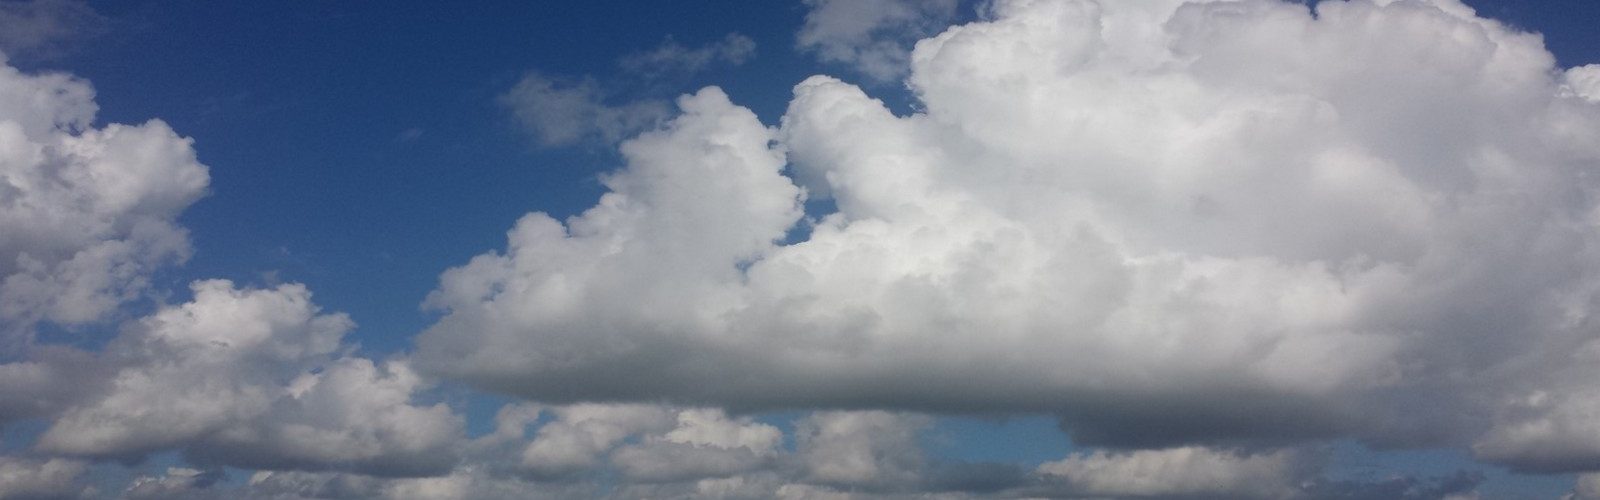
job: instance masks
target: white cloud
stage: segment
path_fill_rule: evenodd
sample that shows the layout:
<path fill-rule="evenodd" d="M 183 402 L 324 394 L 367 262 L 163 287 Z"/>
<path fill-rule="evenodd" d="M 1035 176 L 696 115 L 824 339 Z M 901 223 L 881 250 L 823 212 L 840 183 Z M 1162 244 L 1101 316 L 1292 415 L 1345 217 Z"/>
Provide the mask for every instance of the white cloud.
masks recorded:
<path fill-rule="evenodd" d="M 1302 459 L 1305 449 L 1249 452 L 1194 447 L 1149 451 L 1084 451 L 1030 471 L 1017 465 L 946 462 L 929 455 L 923 447 L 932 418 L 927 415 L 876 411 L 820 411 L 798 416 L 788 436 L 776 427 L 714 409 L 648 405 L 583 403 L 570 405 L 509 404 L 500 410 L 495 431 L 466 443 L 455 467 L 410 477 L 388 477 L 342 471 L 258 470 L 243 481 L 222 481 L 223 470 L 175 467 L 163 475 L 135 477 L 125 489 L 126 498 L 259 499 L 363 498 L 424 499 L 607 498 L 847 499 L 1120 498 L 1433 498 L 1468 494 L 1483 478 L 1467 472 L 1428 480 L 1394 474 L 1376 482 L 1333 480 L 1318 474 L 1319 459 Z M 540 456 L 541 462 L 519 463 L 524 453 Z"/>
<path fill-rule="evenodd" d="M 404 498 L 651 497 L 845 498 L 1051 494 L 1130 496 L 1293 496 L 1354 485 L 1309 482 L 1295 451 L 1246 453 L 1216 446 L 1354 438 L 1384 446 L 1456 446 L 1519 471 L 1600 471 L 1599 329 L 1600 186 L 1590 173 L 1600 162 L 1600 69 L 1558 69 L 1537 38 L 1480 18 L 1455 0 L 1327 2 L 1316 8 L 1265 0 L 1235 2 L 996 0 L 983 21 L 952 28 L 904 53 L 898 36 L 936 30 L 955 4 L 815 2 L 801 44 L 881 79 L 905 75 L 926 111 L 898 117 L 857 87 L 820 75 L 800 83 L 779 128 L 769 128 L 714 87 L 680 99 L 675 120 L 663 103 L 608 104 L 597 83 L 528 76 L 503 99 L 547 146 L 641 134 L 620 146 L 628 166 L 602 179 L 609 191 L 594 208 L 564 221 L 530 213 L 511 230 L 507 247 L 445 272 L 427 303 L 446 314 L 419 339 L 416 367 L 541 402 L 505 407 L 492 434 L 465 440 L 462 418 L 446 405 L 418 403 L 430 384 L 408 358 L 374 361 L 351 355 L 349 317 L 320 311 L 300 284 L 248 290 L 224 281 L 195 282 L 193 299 L 130 322 L 102 353 L 30 345 L 0 363 L 0 420 L 50 418 L 28 458 L 0 457 L 0 496 L 78 495 L 86 463 L 51 456 L 125 460 L 175 450 L 197 466 L 134 480 L 125 496 L 283 498 L 331 496 Z M 0 329 L 23 344 L 41 321 L 71 327 L 114 319 L 147 291 L 151 273 L 188 256 L 188 235 L 174 220 L 207 189 L 208 176 L 189 143 L 161 122 L 95 127 L 93 89 L 68 75 L 24 73 L 0 67 L 0 235 Z M 895 411 L 1055 413 L 1078 445 L 1111 444 L 1128 449 L 1086 452 L 1027 471 L 933 461 L 917 444 L 929 416 Z M 639 72 L 744 60 L 750 48 L 736 37 L 698 50 L 671 44 L 620 63 Z M 783 434 L 743 410 L 836 408 L 800 418 L 789 450 Z M 1414 490 L 1464 495 L 1481 478 L 1460 476 Z M 243 485 L 216 484 L 218 466 L 263 469 Z M 808 197 L 830 197 L 838 209 L 810 222 L 800 208 Z M 1582 475 L 1574 497 L 1593 496 L 1593 476 Z"/>
<path fill-rule="evenodd" d="M 8 457 L 0 457 L 0 499 L 55 498 L 86 498 L 92 490 L 77 482 L 88 466 L 85 462 L 60 459 L 36 460 Z"/>
<path fill-rule="evenodd" d="M 755 423 L 746 417 L 730 418 L 721 410 L 667 407 L 635 404 L 589 404 L 544 408 L 513 405 L 500 410 L 495 432 L 474 441 L 475 456 L 490 463 L 507 461 L 496 449 L 521 446 L 514 459 L 521 465 L 509 471 L 542 480 L 576 481 L 612 467 L 630 482 L 655 483 L 691 481 L 706 478 L 726 477 L 772 467 L 783 433 L 770 425 Z M 551 416 L 524 445 L 522 441 L 527 426 L 538 420 L 541 411 Z"/>
<path fill-rule="evenodd" d="M 543 426 L 522 453 L 522 466 L 539 477 L 554 477 L 591 470 L 603 456 L 629 437 L 643 432 L 668 428 L 671 420 L 668 412 L 663 408 L 645 405 L 606 405 L 591 404 L 567 407 L 556 410 L 557 420 Z"/>
<path fill-rule="evenodd" d="M 9 336 L 25 335 L 38 320 L 74 325 L 102 320 L 147 289 L 149 276 L 155 269 L 186 259 L 190 250 L 186 231 L 174 223 L 178 214 L 205 193 L 209 181 L 206 167 L 197 162 L 190 140 L 179 136 L 158 119 L 136 126 L 115 124 L 92 128 L 96 106 L 88 83 L 62 74 L 24 74 L 9 66 L 0 66 L 0 232 L 8 236 L 0 240 L 0 327 L 10 330 Z"/>
<path fill-rule="evenodd" d="M 282 472 L 256 474 L 248 491 L 258 493 L 295 491 L 304 496 L 340 491 L 356 497 L 439 498 L 620 498 L 831 498 L 874 498 L 919 492 L 923 462 L 916 432 L 931 423 L 927 416 L 878 412 L 822 412 L 809 415 L 796 425 L 796 450 L 783 449 L 781 430 L 745 417 L 731 417 L 719 410 L 626 404 L 584 404 L 542 408 L 553 416 L 526 442 L 525 455 L 540 457 L 517 474 L 494 467 L 505 460 L 492 452 L 469 455 L 464 465 L 446 476 L 412 479 L 379 479 L 345 474 Z M 511 406 L 501 412 L 500 439 L 533 420 L 530 406 Z"/>
<path fill-rule="evenodd" d="M 650 482 L 696 480 L 708 478 L 722 478 L 768 467 L 779 451 L 783 433 L 771 425 L 756 423 L 747 418 L 730 419 L 722 410 L 692 409 L 678 412 L 676 427 L 665 433 L 619 449 L 612 453 L 611 461 L 624 476 L 634 481 Z"/>
<path fill-rule="evenodd" d="M 1272 442 L 1345 436 L 1404 446 L 1467 445 L 1525 436 L 1521 444 L 1541 449 L 1545 434 L 1501 431 L 1523 418 L 1584 419 L 1593 395 L 1570 382 L 1590 374 L 1573 352 L 1595 339 L 1593 313 L 1600 301 L 1598 186 L 1589 173 L 1600 161 L 1600 107 L 1585 99 L 1587 70 L 1560 73 L 1537 36 L 1514 31 L 1454 2 L 1328 2 L 1315 7 L 1265 0 L 1211 3 L 1001 0 L 989 7 L 989 20 L 956 27 L 916 45 L 908 81 L 927 111 L 898 117 L 854 86 L 821 76 L 801 83 L 779 130 L 773 132 L 711 88 L 679 102 L 684 112 L 664 129 L 623 143 L 628 166 L 605 179 L 609 192 L 596 207 L 563 223 L 542 214 L 527 215 L 510 233 L 508 247 L 446 272 L 427 303 L 449 313 L 419 338 L 418 363 L 428 370 L 539 400 L 657 400 L 745 408 L 835 407 L 1057 413 L 1079 443 L 1159 447 L 1237 439 Z M 803 192 L 786 177 L 837 203 L 800 243 L 776 244 L 798 223 Z M 1563 432 L 1562 469 L 1587 469 L 1600 450 Z M 1535 390 L 1566 402 L 1529 417 L 1506 405 Z M 1485 455 L 1514 466 L 1533 467 L 1523 453 Z"/>
<path fill-rule="evenodd" d="M 581 404 L 558 406 L 508 405 L 498 414 L 496 431 L 475 440 L 460 466 L 446 474 L 415 478 L 382 478 L 345 473 L 282 471 L 255 473 L 243 489 L 218 489 L 211 493 L 218 497 L 265 498 L 810 498 L 836 496 L 845 491 L 879 491 L 889 495 L 919 491 L 923 461 L 916 433 L 931 422 L 927 416 L 876 412 L 828 412 L 811 414 L 797 424 L 795 451 L 783 448 L 784 434 L 776 427 L 713 409 L 630 404 Z M 502 451 L 517 449 L 523 463 L 511 460 Z M 536 425 L 538 430 L 527 437 L 526 428 Z"/>
<path fill-rule="evenodd" d="M 1565 81 L 1568 89 L 1574 94 L 1592 102 L 1600 102 L 1600 64 L 1591 64 L 1584 66 L 1568 69 L 1565 74 Z"/>
<path fill-rule="evenodd" d="M 1292 453 L 1284 451 L 1254 454 L 1248 454 L 1194 447 L 1185 447 L 1162 450 L 1147 450 L 1117 453 L 1098 451 L 1040 465 L 1037 470 L 1042 474 L 1065 478 L 1076 495 L 1098 497 L 1214 496 L 1220 498 L 1287 498 L 1296 496 L 1299 468 Z"/>
<path fill-rule="evenodd" d="M 916 484 L 919 480 L 924 458 L 917 440 L 917 432 L 933 423 L 926 416 L 898 414 L 879 411 L 863 412 L 820 412 L 812 414 L 798 423 L 797 438 L 800 454 L 808 479 L 816 484 L 854 488 L 874 488 L 891 489 L 897 485 Z"/>
<path fill-rule="evenodd" d="M 206 471 L 182 467 L 169 467 L 162 476 L 142 475 L 133 479 L 121 497 L 131 500 L 200 499 L 213 497 L 212 492 L 206 490 L 221 478 L 221 471 Z"/>
<path fill-rule="evenodd" d="M 36 417 L 49 425 L 30 450 L 36 455 L 136 459 L 155 452 L 178 450 L 194 462 L 274 469 L 327 469 L 405 475 L 445 472 L 454 467 L 462 420 L 445 405 L 412 405 L 411 398 L 429 385 L 400 358 L 379 364 L 351 355 L 342 338 L 355 324 L 343 314 L 322 314 L 303 285 L 285 285 L 267 290 L 240 289 L 222 280 L 195 282 L 192 302 L 160 308 L 148 316 L 124 323 L 117 336 L 100 353 L 36 342 L 32 334 L 44 321 L 70 328 L 127 317 L 127 305 L 146 294 L 152 272 L 189 256 L 188 233 L 174 222 L 180 213 L 207 191 L 208 169 L 197 162 L 191 143 L 158 120 L 139 125 L 94 125 L 93 91 L 88 83 L 62 74 L 28 74 L 0 65 L 0 235 L 0 360 L 0 423 Z M 41 487 L 31 477 L 60 478 L 83 471 L 80 462 L 3 458 L 4 489 L 31 492 Z M 127 494 L 160 496 L 197 487 L 189 474 L 150 479 Z"/>
<path fill-rule="evenodd" d="M 445 405 L 412 406 L 411 397 L 426 386 L 401 360 L 377 365 L 367 359 L 341 356 L 341 337 L 355 325 L 344 314 L 321 314 L 302 285 L 284 285 L 268 290 L 242 290 L 223 280 L 195 282 L 193 302 L 165 308 L 131 326 L 108 349 L 106 362 L 119 366 L 104 392 L 68 407 L 38 440 L 37 448 L 43 452 L 92 457 L 130 457 L 168 449 L 186 450 L 192 459 L 237 466 L 276 469 L 343 469 L 385 474 L 413 474 L 447 470 L 454 464 L 453 447 L 461 432 L 461 420 Z"/>
<path fill-rule="evenodd" d="M 796 36 L 798 49 L 814 53 L 820 61 L 846 64 L 879 83 L 891 81 L 906 75 L 911 41 L 932 34 L 945 27 L 954 17 L 958 4 L 957 0 L 803 0 L 808 9 L 804 24 Z"/>

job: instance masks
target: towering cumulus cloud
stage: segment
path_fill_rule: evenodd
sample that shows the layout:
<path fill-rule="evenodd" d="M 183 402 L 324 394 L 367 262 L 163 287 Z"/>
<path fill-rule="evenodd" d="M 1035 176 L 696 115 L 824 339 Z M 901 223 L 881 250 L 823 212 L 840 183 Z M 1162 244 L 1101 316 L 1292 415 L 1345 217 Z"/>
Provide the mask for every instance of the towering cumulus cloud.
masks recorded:
<path fill-rule="evenodd" d="M 188 257 L 188 234 L 174 223 L 177 214 L 204 194 L 209 181 L 206 167 L 197 163 L 189 140 L 178 136 L 164 123 L 156 119 L 141 125 L 111 125 L 101 128 L 91 127 L 96 109 L 88 83 L 62 74 L 26 75 L 7 65 L 0 54 L 0 235 L 0 328 L 12 343 L 34 323 L 47 320 L 68 326 L 101 320 L 144 290 L 152 270 Z"/>
<path fill-rule="evenodd" d="M 1594 67 L 1561 71 L 1536 36 L 1484 19 L 1455 0 L 1298 3 L 1261 0 L 1236 2 L 997 0 L 980 20 L 917 43 L 908 80 L 925 111 L 898 117 L 854 85 L 819 75 L 800 84 L 779 129 L 768 129 L 713 87 L 681 100 L 682 116 L 623 145 L 627 166 L 604 179 L 610 191 L 590 210 L 563 223 L 542 214 L 527 215 L 510 233 L 508 247 L 446 272 L 428 303 L 448 313 L 418 339 L 424 368 L 492 389 L 547 401 L 659 400 L 747 409 L 819 407 L 1053 413 L 1079 443 L 1141 447 L 1353 437 L 1394 446 L 1460 446 L 1489 461 L 1540 471 L 1600 470 L 1600 324 L 1600 182 L 1600 94 Z M 1278 470 L 1277 456 L 1245 459 L 1196 450 L 1183 455 L 1100 456 L 1052 465 L 1049 473 L 1067 475 L 1203 460 L 1261 476 Z M 831 198 L 838 210 L 805 220 L 800 208 L 805 198 Z M 1148 491 L 1143 486 L 1092 482 L 1108 491 Z"/>

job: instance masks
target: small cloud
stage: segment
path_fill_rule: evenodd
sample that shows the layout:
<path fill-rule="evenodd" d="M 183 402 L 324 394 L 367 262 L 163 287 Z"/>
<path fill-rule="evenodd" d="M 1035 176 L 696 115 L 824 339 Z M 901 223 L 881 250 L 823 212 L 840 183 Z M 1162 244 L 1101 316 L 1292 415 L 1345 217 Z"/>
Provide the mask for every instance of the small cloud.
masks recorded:
<path fill-rule="evenodd" d="M 669 36 L 659 46 L 652 50 L 630 54 L 620 59 L 618 64 L 624 71 L 650 79 L 672 76 L 685 76 L 703 71 L 712 64 L 719 61 L 738 66 L 750 60 L 755 55 L 756 43 L 750 38 L 738 33 L 729 33 L 721 41 L 695 48 L 686 47 Z"/>
<path fill-rule="evenodd" d="M 80 0 L 30 0 L 26 1 L 0 1 L 0 52 L 15 57 L 26 57 L 49 58 L 60 54 L 71 43 L 103 34 L 108 28 L 109 19 L 98 13 L 86 3 Z"/>
<path fill-rule="evenodd" d="M 396 138 L 397 142 L 411 142 L 420 138 L 424 133 L 424 129 L 417 127 L 411 127 L 400 132 Z"/>
<path fill-rule="evenodd" d="M 266 284 L 268 286 L 276 286 L 284 283 L 279 270 L 268 270 L 259 272 L 258 275 L 262 283 Z"/>
<path fill-rule="evenodd" d="M 810 10 L 797 37 L 797 48 L 804 52 L 812 53 L 822 62 L 846 64 L 878 83 L 896 80 L 908 73 L 910 49 L 913 42 L 948 25 L 955 16 L 958 5 L 957 0 L 804 0 Z"/>
<path fill-rule="evenodd" d="M 606 143 L 614 143 L 665 122 L 672 112 L 665 96 L 676 93 L 687 78 L 717 63 L 740 65 L 751 59 L 756 51 L 756 42 L 743 34 L 731 33 L 719 41 L 698 47 L 685 46 L 669 36 L 655 48 L 625 55 L 616 62 L 622 73 L 601 81 L 589 75 L 578 78 L 548 75 L 530 71 L 512 88 L 498 98 L 542 147 L 560 147 L 597 139 Z"/>
<path fill-rule="evenodd" d="M 542 147 L 555 147 L 569 145 L 595 137 L 611 143 L 663 121 L 669 113 L 668 106 L 663 102 L 655 100 L 636 101 L 614 106 L 603 103 L 603 94 L 598 85 L 591 77 L 579 80 L 555 78 L 530 72 L 509 91 L 500 97 L 500 103 L 510 109 L 517 119 L 535 138 Z"/>

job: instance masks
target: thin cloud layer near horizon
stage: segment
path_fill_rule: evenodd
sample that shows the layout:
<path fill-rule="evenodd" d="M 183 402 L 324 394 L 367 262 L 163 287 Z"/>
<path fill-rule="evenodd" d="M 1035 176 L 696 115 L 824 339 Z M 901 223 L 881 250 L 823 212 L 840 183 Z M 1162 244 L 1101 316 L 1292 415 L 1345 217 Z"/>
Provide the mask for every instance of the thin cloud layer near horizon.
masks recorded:
<path fill-rule="evenodd" d="M 543 17 L 559 41 L 524 48 L 524 64 L 421 47 L 405 27 L 433 21 L 425 7 L 252 18 L 206 49 L 180 49 L 166 16 L 195 4 L 106 12 L 72 0 L 0 2 L 0 498 L 1264 498 L 1600 498 L 1600 65 L 1550 51 L 1572 38 L 1493 18 L 1514 3 L 1441 0 L 1218 1 L 956 0 L 806 0 L 713 17 L 613 19 L 606 34 Z M 517 17 L 471 10 L 485 27 L 456 26 L 467 45 L 517 31 Z M 264 37 L 283 47 L 259 66 L 192 66 L 246 52 Z M 190 98 L 145 79 L 143 69 L 214 88 Z M 120 43 L 150 58 L 132 61 L 94 47 Z M 303 41 L 282 39 L 296 22 L 308 23 Z M 652 21 L 690 31 L 637 32 Z"/>

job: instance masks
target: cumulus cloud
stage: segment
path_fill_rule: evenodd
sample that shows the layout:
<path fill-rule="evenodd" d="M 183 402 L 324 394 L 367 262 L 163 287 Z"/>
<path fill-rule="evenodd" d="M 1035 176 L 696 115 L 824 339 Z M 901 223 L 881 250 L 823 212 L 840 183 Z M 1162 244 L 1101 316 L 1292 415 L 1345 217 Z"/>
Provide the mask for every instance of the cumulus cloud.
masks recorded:
<path fill-rule="evenodd" d="M 380 362 L 354 356 L 343 338 L 355 325 L 345 314 L 320 312 L 304 286 L 289 284 L 267 289 L 242 288 L 221 280 L 195 281 L 189 302 L 158 307 L 146 316 L 124 322 L 105 346 L 94 350 L 39 342 L 32 334 L 42 327 L 100 328 L 130 316 L 128 305 L 147 295 L 151 273 L 182 261 L 190 252 L 187 232 L 175 222 L 179 214 L 207 191 L 208 169 L 197 161 L 190 142 L 156 119 L 141 125 L 95 125 L 94 92 L 87 82 L 59 73 L 30 74 L 0 65 L 0 235 L 0 334 L 0 424 L 31 418 L 46 426 L 41 434 L 21 430 L 20 438 L 35 440 L 21 456 L 0 456 L 0 498 L 63 498 L 93 491 L 79 482 L 88 462 L 65 458 L 137 460 L 155 452 L 177 451 L 206 470 L 177 467 L 164 476 L 138 478 L 123 495 L 132 498 L 211 497 L 219 466 L 295 470 L 339 470 L 379 476 L 445 474 L 455 467 L 462 431 L 461 418 L 443 404 L 413 404 L 413 398 L 430 385 L 401 358 Z"/>
<path fill-rule="evenodd" d="M 797 440 L 807 478 L 814 483 L 844 487 L 848 489 L 863 488 L 891 489 L 897 485 L 916 484 L 923 465 L 923 457 L 916 439 L 916 432 L 932 423 L 925 417 L 914 415 L 901 415 L 879 411 L 863 412 L 823 412 L 810 415 L 798 423 Z"/>
<path fill-rule="evenodd" d="M 36 447 L 43 452 L 88 457 L 135 457 L 167 449 L 184 450 L 195 462 L 270 469 L 345 469 L 380 474 L 413 474 L 444 471 L 453 466 L 452 447 L 463 423 L 446 405 L 412 406 L 411 397 L 426 386 L 403 360 L 378 365 L 364 358 L 342 356 L 342 336 L 355 325 L 344 314 L 321 314 L 302 285 L 284 285 L 268 290 L 237 289 L 228 281 L 195 282 L 192 302 L 164 308 L 125 329 L 103 356 L 118 368 L 104 392 L 68 407 L 39 438 Z"/>
<path fill-rule="evenodd" d="M 1145 450 L 1122 453 L 1099 451 L 1043 464 L 1037 468 L 1040 473 L 1065 479 L 1075 494 L 1082 496 L 1133 497 L 1211 496 L 1222 498 L 1285 498 L 1297 496 L 1299 470 L 1292 453 L 1281 451 L 1251 455 L 1193 447 L 1161 450 Z"/>
<path fill-rule="evenodd" d="M 221 471 L 206 471 L 181 467 L 169 467 L 162 476 L 141 475 L 132 481 L 123 493 L 122 497 L 132 500 L 141 500 L 174 499 L 178 500 L 212 498 L 212 492 L 207 490 L 223 478 Z"/>
<path fill-rule="evenodd" d="M 559 406 L 516 404 L 501 408 L 494 431 L 472 441 L 460 467 L 432 477 L 389 478 L 343 472 L 265 471 L 254 473 L 245 484 L 234 487 L 195 487 L 185 470 L 135 481 L 135 485 L 172 495 L 205 498 L 389 498 L 422 499 L 605 498 L 891 498 L 924 492 L 927 461 L 916 437 L 932 421 L 928 416 L 879 412 L 820 412 L 805 416 L 795 425 L 792 448 L 784 445 L 785 435 L 777 427 L 715 409 L 650 405 L 585 403 Z M 951 492 L 953 499 L 968 496 L 960 492 Z M 507 458 L 521 454 L 521 462 Z"/>
<path fill-rule="evenodd" d="M 907 71 L 911 42 L 944 28 L 955 16 L 958 0 L 803 0 L 808 9 L 804 24 L 796 36 L 798 49 L 813 53 L 820 61 L 846 64 L 873 80 L 881 83 L 892 81 L 904 76 Z"/>
<path fill-rule="evenodd" d="M 114 368 L 97 362 L 93 354 L 75 349 L 55 346 L 42 346 L 29 349 L 24 359 L 0 365 L 0 425 L 26 418 L 53 415 L 70 405 L 103 389 Z M 0 349 L 4 354 L 21 355 Z"/>
<path fill-rule="evenodd" d="M 0 384 L 0 425 L 24 418 L 47 416 L 100 389 L 113 368 L 95 362 L 92 354 L 68 347 L 37 344 L 34 335 L 42 324 L 71 329 L 104 324 L 122 317 L 121 307 L 146 295 L 152 273 L 186 259 L 190 252 L 187 231 L 176 223 L 177 215 L 204 194 L 209 182 L 208 169 L 197 161 L 189 139 L 181 137 L 158 119 L 139 125 L 112 124 L 96 127 L 94 91 L 87 82 L 61 73 L 26 73 L 11 67 L 0 54 Z M 45 9 L 59 2 L 23 3 L 7 2 L 4 15 L 18 15 L 15 10 Z"/>
<path fill-rule="evenodd" d="M 605 405 L 579 405 L 557 410 L 557 420 L 540 428 L 536 436 L 522 454 L 522 467 L 539 476 L 556 476 L 592 470 L 603 454 L 608 453 L 625 439 L 646 430 L 666 428 L 671 419 L 665 409 L 646 405 L 609 406 Z"/>
<path fill-rule="evenodd" d="M 190 140 L 179 136 L 158 119 L 139 125 L 92 126 L 96 109 L 90 84 L 64 74 L 25 74 L 9 66 L 0 66 L 0 232 L 8 236 L 0 240 L 0 326 L 12 332 L 11 339 L 41 320 L 72 326 L 102 320 L 147 289 L 150 274 L 156 269 L 184 260 L 191 252 L 186 231 L 174 222 L 178 214 L 205 193 L 209 181 L 207 168 L 197 162 Z"/>
<path fill-rule="evenodd" d="M 61 459 L 35 460 L 0 456 L 0 499 L 57 498 L 86 498 L 93 490 L 77 482 L 88 466 L 85 462 Z"/>
<path fill-rule="evenodd" d="M 448 469 L 404 478 L 334 470 L 257 470 L 242 481 L 225 481 L 221 468 L 170 467 L 164 474 L 139 475 L 122 490 L 125 498 L 357 499 L 678 498 L 892 499 L 1075 498 L 1354 498 L 1435 499 L 1470 493 L 1483 476 L 1466 473 L 1429 479 L 1393 474 L 1373 483 L 1324 478 L 1314 449 L 1250 451 L 1192 447 L 1147 451 L 1086 451 L 1027 470 L 1011 465 L 950 462 L 931 457 L 923 447 L 932 416 L 878 411 L 820 411 L 798 416 L 789 430 L 717 409 L 633 404 L 543 405 L 523 402 L 501 408 L 493 431 L 464 443 L 459 463 Z M 43 460 L 7 459 L 21 464 L 35 484 L 52 476 L 57 491 L 82 491 L 82 462 L 58 461 L 61 471 L 41 475 Z M 5 479 L 6 466 L 0 464 L 0 485 Z"/>
<path fill-rule="evenodd" d="M 677 425 L 672 430 L 614 451 L 611 461 L 626 478 L 638 482 L 663 482 L 729 477 L 768 467 L 779 451 L 783 436 L 781 431 L 770 425 L 752 422 L 749 418 L 730 418 L 720 410 L 692 409 L 679 412 L 676 417 Z"/>
<path fill-rule="evenodd" d="M 822 407 L 1055 413 L 1078 443 L 1141 448 L 1352 437 L 1389 446 L 1469 446 L 1485 460 L 1544 471 L 1592 470 L 1600 464 L 1593 432 L 1596 327 L 1600 207 L 1592 171 L 1600 162 L 1600 108 L 1593 100 L 1593 68 L 1560 71 L 1538 37 L 1481 17 L 1455 0 L 1299 3 L 1259 0 L 1239 2 L 1000 0 L 979 20 L 917 43 L 907 81 L 926 111 L 898 117 L 857 87 L 820 75 L 800 84 L 779 129 L 768 128 L 713 87 L 679 100 L 679 117 L 622 145 L 626 166 L 604 178 L 609 191 L 593 209 L 564 221 L 530 213 L 510 231 L 508 246 L 446 272 L 427 303 L 447 314 L 418 338 L 420 366 L 485 388 L 547 401 L 660 400 L 748 409 Z M 838 210 L 821 215 L 800 241 L 778 243 L 802 223 L 801 201 L 828 196 Z"/>
<path fill-rule="evenodd" d="M 1572 94 L 1592 102 L 1600 102 L 1600 64 L 1591 64 L 1569 69 L 1565 72 L 1565 89 Z"/>
<path fill-rule="evenodd" d="M 905 52 L 900 38 L 937 30 L 955 3 L 813 2 L 801 45 L 871 74 L 903 75 L 924 111 L 899 117 L 858 87 L 824 75 L 801 81 L 782 121 L 769 127 L 714 87 L 666 103 L 610 103 L 598 83 L 531 74 L 502 98 L 546 145 L 618 139 L 625 166 L 601 179 L 608 191 L 593 208 L 561 222 L 540 212 L 519 219 L 505 246 L 445 272 L 426 302 L 443 316 L 419 337 L 415 356 L 376 360 L 353 355 L 350 317 L 321 310 L 301 284 L 256 289 L 218 280 L 195 281 L 191 300 L 130 320 L 101 352 L 32 344 L 31 331 L 47 322 L 70 328 L 122 319 L 156 271 L 189 255 L 188 235 L 174 220 L 205 191 L 209 177 L 187 141 L 162 123 L 95 126 L 92 88 L 71 76 L 0 69 L 0 266 L 0 325 L 19 348 L 0 351 L 0 419 L 47 418 L 27 457 L 0 457 L 0 496 L 78 496 L 88 460 L 132 459 L 175 450 L 189 463 L 129 484 L 127 498 L 859 498 L 1008 496 L 1418 498 L 1471 495 L 1482 475 L 1346 483 L 1317 477 L 1305 444 L 1347 437 L 1386 447 L 1457 446 L 1488 462 L 1535 473 L 1600 471 L 1600 338 L 1593 313 L 1600 304 L 1600 183 L 1600 69 L 1558 68 L 1537 37 L 1480 17 L 1456 0 L 1293 2 L 995 0 L 977 22 L 950 28 Z M 918 439 L 933 418 L 922 412 L 1051 413 L 1084 451 L 1041 465 L 946 463 L 927 456 Z M 423 400 L 432 374 L 532 400 L 502 408 L 490 433 L 468 440 L 459 413 Z M 735 37 L 702 49 L 669 44 L 620 63 L 640 73 L 748 58 Z M 750 411 L 806 408 L 788 436 Z M 223 466 L 257 470 L 242 484 L 219 481 Z M 1595 496 L 1594 477 L 1585 474 L 1571 497 Z M 805 201 L 826 198 L 832 208 L 807 218 Z"/>

